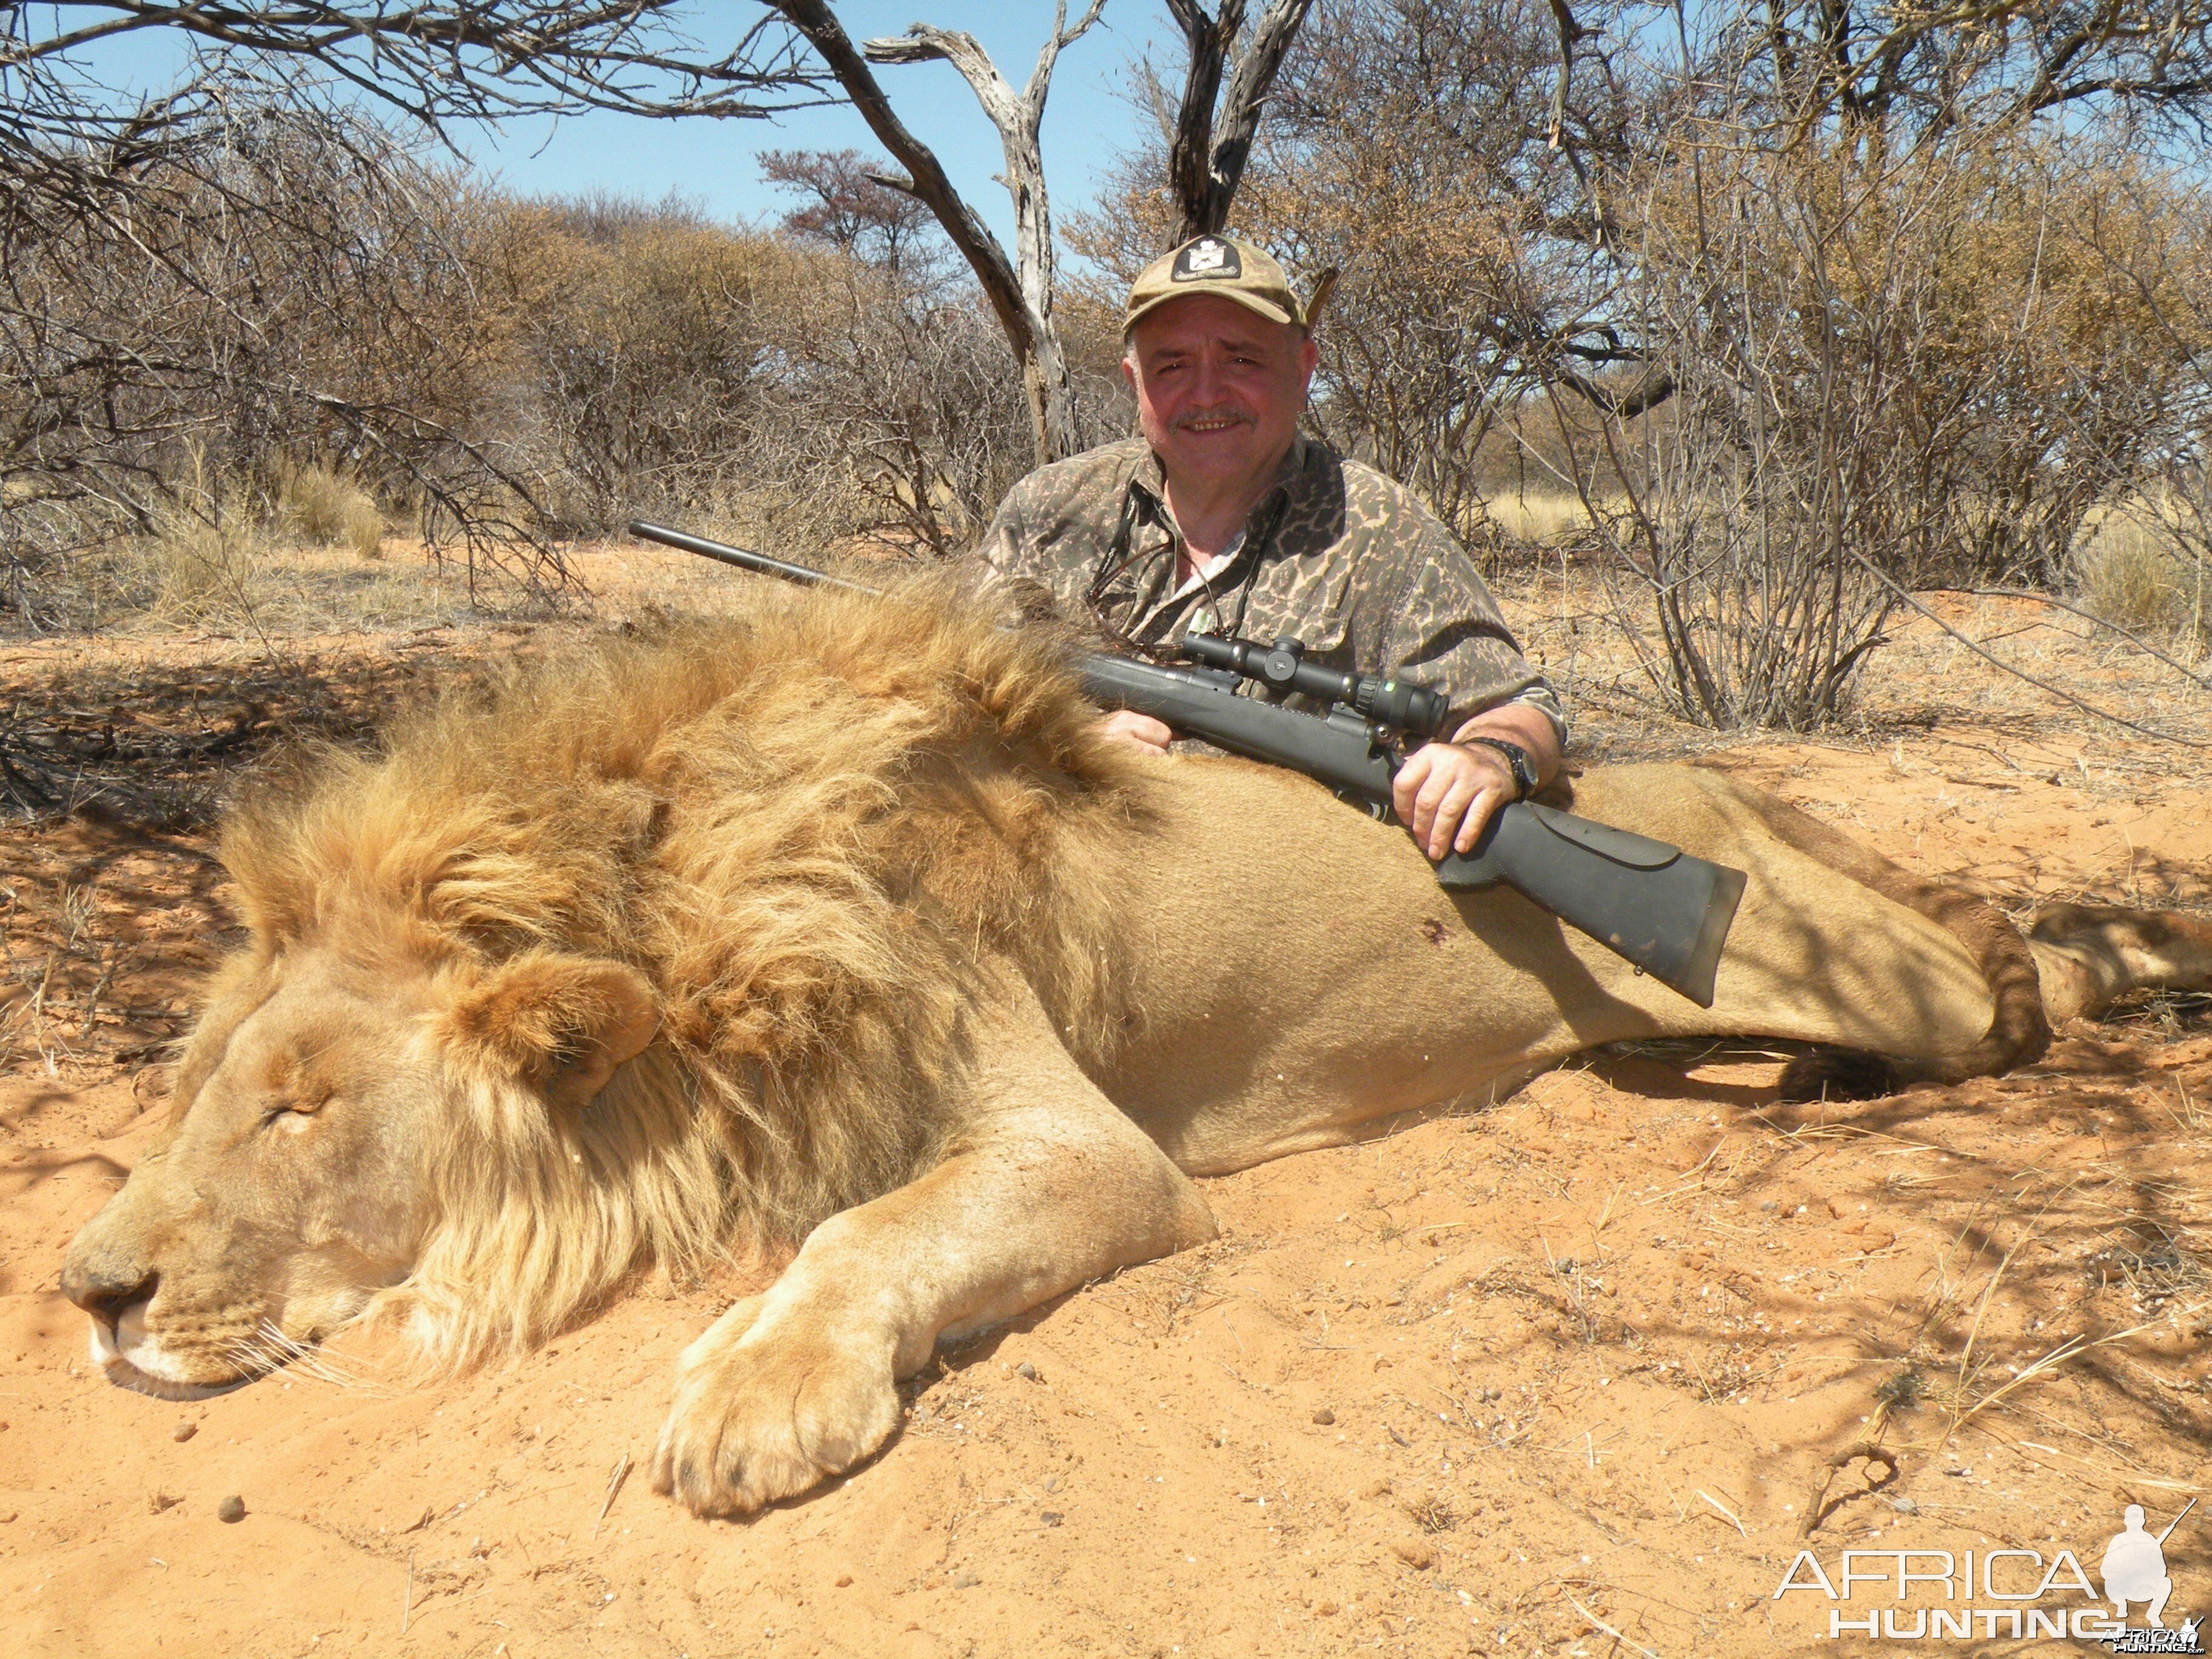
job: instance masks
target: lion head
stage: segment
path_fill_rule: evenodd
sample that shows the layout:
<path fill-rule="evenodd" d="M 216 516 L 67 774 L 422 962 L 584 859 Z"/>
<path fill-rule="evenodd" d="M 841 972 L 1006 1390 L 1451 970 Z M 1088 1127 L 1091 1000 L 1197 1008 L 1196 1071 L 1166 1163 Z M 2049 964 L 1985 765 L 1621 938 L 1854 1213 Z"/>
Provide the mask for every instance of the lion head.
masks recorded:
<path fill-rule="evenodd" d="M 357 948 L 312 949 L 278 959 L 248 956 L 228 969 L 180 1068 L 176 1115 L 120 1194 L 83 1230 L 69 1251 L 62 1286 L 92 1317 L 92 1354 L 113 1382 L 165 1398 L 197 1399 L 235 1387 L 307 1350 L 415 1272 L 443 1208 L 442 1162 L 483 1154 L 493 1138 L 526 1143 L 526 1125 L 471 1123 L 486 1112 L 538 1115 L 542 1135 L 598 1097 L 617 1068 L 644 1050 L 657 1025 L 656 998 L 643 976 L 621 964 L 532 951 L 485 973 Z"/>
<path fill-rule="evenodd" d="M 649 1260 L 684 1272 L 733 1247 L 790 1243 L 825 1216 L 899 1184 L 934 1150 L 945 1090 L 965 1051 L 963 993 L 984 954 L 1015 957 L 1076 1042 L 1102 1048 L 1119 1029 L 1118 890 L 1097 850 L 1140 820 L 1121 763 L 1100 746 L 1050 642 L 995 629 L 940 593 L 893 603 L 778 592 L 755 613 L 647 640 L 603 640 L 441 700 L 394 726 L 376 754 L 321 752 L 248 794 L 227 820 L 222 845 L 251 939 L 219 975 L 179 1068 L 172 1121 L 127 1183 L 70 1246 L 62 1286 L 92 1317 L 94 1353 L 113 1381 L 182 1399 L 240 1386 L 365 1315 L 387 1315 L 439 1365 L 526 1349 L 565 1326 Z"/>

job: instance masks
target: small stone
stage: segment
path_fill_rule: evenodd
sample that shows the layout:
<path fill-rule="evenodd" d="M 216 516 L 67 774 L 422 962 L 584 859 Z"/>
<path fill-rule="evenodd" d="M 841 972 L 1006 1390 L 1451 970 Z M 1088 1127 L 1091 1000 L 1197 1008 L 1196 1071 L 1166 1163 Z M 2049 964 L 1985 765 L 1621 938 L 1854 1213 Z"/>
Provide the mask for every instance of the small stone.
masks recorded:
<path fill-rule="evenodd" d="M 1057 1527 L 1062 1524 L 1065 1516 L 1060 1513 L 1054 1511 L 1041 1511 L 1038 1517 L 1042 1524 L 1048 1527 Z"/>
<path fill-rule="evenodd" d="M 1039 1380 L 1039 1373 L 1032 1363 L 1025 1360 L 1019 1363 L 1015 1368 L 1016 1374 L 1026 1380 L 1035 1382 Z"/>
<path fill-rule="evenodd" d="M 1330 1407 L 1324 1406 L 1315 1410 L 1311 1415 L 1311 1420 L 1316 1425 L 1327 1426 L 1333 1425 L 1336 1420 L 1334 1413 Z"/>
<path fill-rule="evenodd" d="M 1388 1495 L 1391 1490 L 1390 1483 L 1387 1479 L 1377 1477 L 1365 1484 L 1359 1491 L 1359 1497 L 1368 1499 L 1376 1499 Z"/>
<path fill-rule="evenodd" d="M 188 1442 L 198 1433 L 198 1424 L 189 1419 L 179 1422 L 173 1431 L 173 1439 L 179 1443 Z"/>
<path fill-rule="evenodd" d="M 951 1587 L 957 1590 L 975 1587 L 980 1583 L 980 1578 L 974 1571 L 963 1570 L 954 1576 L 951 1581 Z"/>
<path fill-rule="evenodd" d="M 242 1498 L 234 1494 L 222 1498 L 217 1506 L 216 1514 L 219 1520 L 226 1523 L 237 1523 L 245 1518 L 246 1511 Z"/>
<path fill-rule="evenodd" d="M 1433 1548 L 1419 1539 L 1403 1539 L 1394 1543 L 1392 1547 L 1395 1553 L 1409 1566 L 1418 1571 L 1423 1571 L 1433 1566 L 1436 1559 Z"/>
<path fill-rule="evenodd" d="M 835 1582 L 835 1587 L 841 1589 L 850 1587 L 854 1581 L 851 1574 L 840 1574 Z"/>
<path fill-rule="evenodd" d="M 0 1524 L 7 1524 L 14 1522 L 18 1518 L 18 1512 L 12 1510 L 0 1514 Z"/>
<path fill-rule="evenodd" d="M 1060 1491 L 1064 1484 L 1064 1478 L 1056 1474 L 1047 1479 L 1044 1483 L 1043 1489 L 1048 1495 L 1055 1494 Z"/>
<path fill-rule="evenodd" d="M 1899 1497 L 1891 1500 L 1893 1508 L 1898 1511 L 1907 1514 L 1916 1513 L 1917 1509 L 1916 1501 L 1908 1497 Z"/>
<path fill-rule="evenodd" d="M 1320 1618 L 1334 1617 L 1340 1611 L 1336 1602 L 1325 1601 L 1315 1606 L 1314 1611 L 1315 1616 Z"/>

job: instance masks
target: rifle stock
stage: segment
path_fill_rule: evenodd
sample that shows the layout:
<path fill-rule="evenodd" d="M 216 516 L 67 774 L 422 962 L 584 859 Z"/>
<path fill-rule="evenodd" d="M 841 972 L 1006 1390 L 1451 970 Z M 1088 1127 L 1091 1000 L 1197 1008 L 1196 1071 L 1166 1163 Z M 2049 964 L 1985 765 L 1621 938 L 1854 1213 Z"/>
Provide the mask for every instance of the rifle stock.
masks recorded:
<path fill-rule="evenodd" d="M 1494 815 L 1474 852 L 1450 854 L 1435 866 L 1437 881 L 1448 890 L 1479 890 L 1501 882 L 1697 1004 L 1711 1006 L 1718 963 L 1746 880 L 1742 872 L 1695 858 L 1670 845 L 1532 803 L 1512 803 Z M 1301 772 L 1379 812 L 1388 810 L 1398 757 L 1378 728 L 1340 708 L 1322 718 L 1235 693 L 1236 676 L 1216 670 L 1167 666 L 1105 653 L 1080 653 L 1073 662 L 1089 695 L 1103 705 L 1141 712 L 1229 751 Z M 877 591 L 800 566 L 638 520 L 628 527 L 643 538 L 802 584 L 827 584 L 866 592 Z"/>

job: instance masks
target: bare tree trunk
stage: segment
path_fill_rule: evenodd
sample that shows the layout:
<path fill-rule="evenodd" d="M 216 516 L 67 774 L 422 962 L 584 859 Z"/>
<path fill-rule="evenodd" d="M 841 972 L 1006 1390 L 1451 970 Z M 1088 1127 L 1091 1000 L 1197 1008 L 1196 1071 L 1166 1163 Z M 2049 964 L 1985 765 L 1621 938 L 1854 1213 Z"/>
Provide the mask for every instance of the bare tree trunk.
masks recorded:
<path fill-rule="evenodd" d="M 1091 0 L 1071 27 L 1065 0 L 1056 4 L 1054 27 L 1024 88 L 1017 94 L 971 34 L 916 23 L 902 36 L 869 41 L 857 50 L 823 0 L 772 0 L 777 9 L 806 38 L 841 82 L 859 112 L 908 176 L 879 181 L 905 191 L 928 206 L 974 270 L 1019 362 L 1032 416 L 1036 459 L 1040 465 L 1074 453 L 1079 444 L 1074 394 L 1054 316 L 1055 271 L 1048 200 L 1042 165 L 1039 131 L 1056 58 L 1097 22 L 1106 0 Z M 947 60 L 963 75 L 1000 136 L 1016 222 L 1015 257 L 1012 259 L 974 210 L 963 201 L 933 152 L 899 120 L 868 65 L 933 61 Z"/>
<path fill-rule="evenodd" d="M 1221 232 L 1225 227 L 1272 86 L 1313 0 L 1269 0 L 1230 75 L 1226 96 L 1216 103 L 1228 57 L 1243 23 L 1244 0 L 1223 0 L 1212 17 L 1195 0 L 1168 0 L 1169 8 L 1183 30 L 1188 51 L 1188 66 L 1170 153 L 1170 181 L 1181 216 L 1176 242 Z"/>

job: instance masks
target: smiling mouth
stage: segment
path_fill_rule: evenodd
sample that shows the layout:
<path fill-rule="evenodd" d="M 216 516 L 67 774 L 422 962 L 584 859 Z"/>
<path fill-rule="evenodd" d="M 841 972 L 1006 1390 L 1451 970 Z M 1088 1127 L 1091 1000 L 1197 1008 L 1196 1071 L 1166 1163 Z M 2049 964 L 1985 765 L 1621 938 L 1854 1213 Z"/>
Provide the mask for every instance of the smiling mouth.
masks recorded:
<path fill-rule="evenodd" d="M 1198 417 L 1177 422 L 1176 430 L 1203 434 L 1215 433 L 1249 424 L 1241 416 Z"/>

